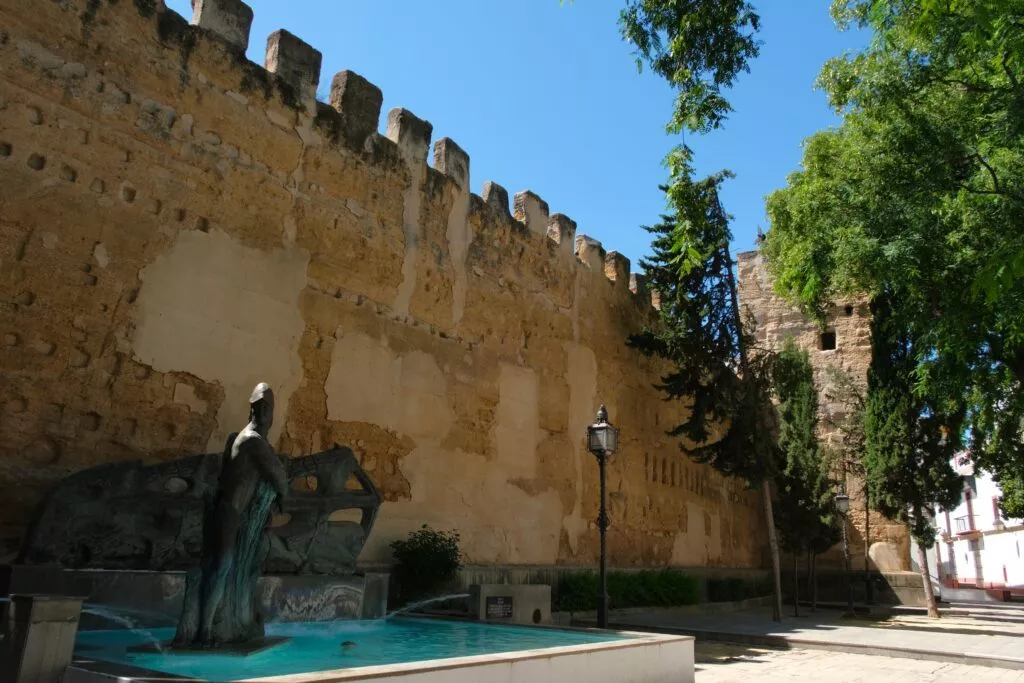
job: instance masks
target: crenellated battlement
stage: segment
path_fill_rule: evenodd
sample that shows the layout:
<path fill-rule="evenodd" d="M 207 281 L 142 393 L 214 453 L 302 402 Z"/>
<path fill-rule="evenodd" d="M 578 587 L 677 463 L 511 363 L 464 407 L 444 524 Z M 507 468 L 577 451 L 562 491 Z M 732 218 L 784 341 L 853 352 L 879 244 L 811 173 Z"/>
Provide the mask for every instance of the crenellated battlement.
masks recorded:
<path fill-rule="evenodd" d="M 377 131 L 383 94 L 380 89 L 358 74 L 346 70 L 333 75 L 328 103 L 315 103 L 321 112 L 327 104 L 336 114 L 336 139 L 352 149 L 361 149 Z M 575 253 L 581 264 L 589 268 L 596 268 L 575 248 L 577 224 L 562 213 L 550 214 L 548 204 L 533 191 L 527 190 L 517 193 L 509 213 L 507 190 L 492 181 L 485 181 L 480 197 L 485 205 L 493 207 L 500 217 L 511 216 L 533 234 L 545 235 L 557 245 L 559 253 Z M 313 98 L 321 78 L 321 53 L 289 32 L 278 29 L 267 38 L 265 69 L 297 92 L 301 102 Z M 253 10 L 241 0 L 193 0 L 192 28 L 211 34 L 244 51 L 249 44 Z M 401 156 L 409 163 L 426 163 L 433 127 L 428 121 L 419 118 L 406 109 L 396 108 L 388 113 L 386 138 L 397 145 Z M 469 155 L 450 138 L 442 138 L 434 144 L 433 168 L 453 180 L 461 190 L 469 190 Z M 630 262 L 617 252 L 611 252 L 601 270 L 611 282 L 627 284 L 630 280 Z M 159 11 L 174 13 L 171 9 L 163 8 Z M 650 302 L 649 296 L 640 298 Z"/>

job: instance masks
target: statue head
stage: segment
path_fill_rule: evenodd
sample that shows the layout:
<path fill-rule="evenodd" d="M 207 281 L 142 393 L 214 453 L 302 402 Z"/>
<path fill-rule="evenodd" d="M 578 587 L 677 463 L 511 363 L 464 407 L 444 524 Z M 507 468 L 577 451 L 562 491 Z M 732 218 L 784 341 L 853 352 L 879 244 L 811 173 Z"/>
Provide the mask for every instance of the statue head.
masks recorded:
<path fill-rule="evenodd" d="M 252 393 L 249 400 L 250 404 L 250 420 L 256 427 L 265 431 L 269 430 L 273 423 L 274 395 L 269 385 L 264 382 L 257 384 Z"/>

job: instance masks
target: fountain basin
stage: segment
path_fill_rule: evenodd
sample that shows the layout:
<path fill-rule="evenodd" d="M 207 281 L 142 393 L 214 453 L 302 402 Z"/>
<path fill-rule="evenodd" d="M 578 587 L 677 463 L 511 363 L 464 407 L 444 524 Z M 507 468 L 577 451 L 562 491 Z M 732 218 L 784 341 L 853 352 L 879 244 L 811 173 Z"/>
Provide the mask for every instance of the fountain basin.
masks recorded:
<path fill-rule="evenodd" d="M 227 654 L 153 653 L 130 652 L 131 648 L 172 637 L 173 629 L 80 631 L 74 662 L 65 675 L 64 683 L 98 683 L 185 679 L 195 681 L 257 681 L 283 683 L 369 680 L 408 683 L 488 680 L 537 683 L 585 680 L 589 683 L 649 683 L 693 681 L 693 639 L 688 637 L 591 630 L 511 626 L 444 620 L 402 618 L 362 622 L 280 623 L 267 625 L 267 636 L 290 638 L 285 644 L 245 657 Z M 347 640 L 355 646 L 342 647 Z"/>

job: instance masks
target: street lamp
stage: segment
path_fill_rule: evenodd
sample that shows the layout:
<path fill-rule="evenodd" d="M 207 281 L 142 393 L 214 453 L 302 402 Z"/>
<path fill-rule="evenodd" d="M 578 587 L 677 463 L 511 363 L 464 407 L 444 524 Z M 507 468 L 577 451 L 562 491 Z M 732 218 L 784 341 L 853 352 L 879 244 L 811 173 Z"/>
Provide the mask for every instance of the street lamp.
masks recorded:
<path fill-rule="evenodd" d="M 843 486 L 835 497 L 836 508 L 842 518 L 841 524 L 844 559 L 844 567 L 846 576 L 848 599 L 848 609 L 850 617 L 854 614 L 853 597 L 853 591 L 851 575 L 851 560 L 849 550 L 847 531 L 847 516 L 849 511 L 850 503 L 849 497 L 845 491 L 845 486 Z"/>
<path fill-rule="evenodd" d="M 587 428 L 588 449 L 596 458 L 599 466 L 600 488 L 600 506 L 597 521 L 600 537 L 600 582 L 598 598 L 598 628 L 607 628 L 607 605 L 608 601 L 606 577 L 606 532 L 608 525 L 608 518 L 606 510 L 606 485 L 605 466 L 607 457 L 616 452 L 617 444 L 618 430 L 608 422 L 608 414 L 605 406 L 601 404 L 595 423 Z"/>

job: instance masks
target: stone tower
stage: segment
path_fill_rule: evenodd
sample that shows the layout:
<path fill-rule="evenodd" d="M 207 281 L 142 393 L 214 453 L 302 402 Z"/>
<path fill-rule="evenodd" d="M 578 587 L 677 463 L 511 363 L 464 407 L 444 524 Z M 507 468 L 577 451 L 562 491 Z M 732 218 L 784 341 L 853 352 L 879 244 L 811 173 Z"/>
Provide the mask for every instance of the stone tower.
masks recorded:
<path fill-rule="evenodd" d="M 741 307 L 755 317 L 758 344 L 778 349 L 790 335 L 798 346 L 808 351 L 819 393 L 819 432 L 822 443 L 838 445 L 843 437 L 838 425 L 845 416 L 846 407 L 834 399 L 827 367 L 836 367 L 849 374 L 862 391 L 866 389 L 867 371 L 871 361 L 870 314 L 867 297 L 835 302 L 829 309 L 824 331 L 794 306 L 775 294 L 764 258 L 758 251 L 738 253 L 738 288 Z M 869 540 L 872 567 L 882 571 L 904 571 L 909 569 L 909 536 L 904 526 L 873 512 L 866 516 L 863 479 L 850 471 L 845 476 L 847 490 L 851 499 L 849 536 L 852 567 L 859 570 L 864 568 L 865 528 Z M 823 556 L 824 564 L 842 564 L 842 548 L 835 547 Z M 842 471 L 836 475 L 843 479 Z"/>

